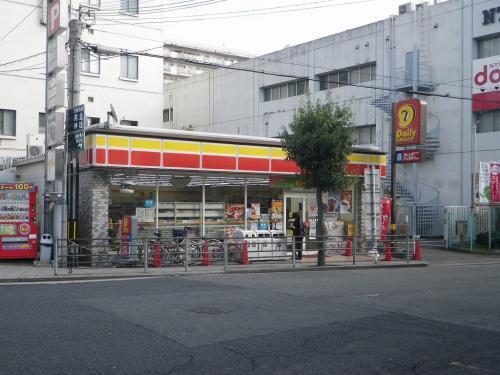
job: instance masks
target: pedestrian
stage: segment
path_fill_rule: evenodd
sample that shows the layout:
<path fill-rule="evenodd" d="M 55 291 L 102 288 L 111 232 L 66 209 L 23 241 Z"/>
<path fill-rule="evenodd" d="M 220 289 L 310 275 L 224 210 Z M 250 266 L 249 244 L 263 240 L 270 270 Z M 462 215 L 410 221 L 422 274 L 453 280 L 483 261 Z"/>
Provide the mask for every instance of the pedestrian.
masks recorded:
<path fill-rule="evenodd" d="M 293 215 L 294 220 L 293 225 L 293 230 L 295 245 L 295 259 L 297 260 L 301 260 L 302 258 L 302 243 L 304 232 L 304 226 L 299 213 L 295 212 Z"/>

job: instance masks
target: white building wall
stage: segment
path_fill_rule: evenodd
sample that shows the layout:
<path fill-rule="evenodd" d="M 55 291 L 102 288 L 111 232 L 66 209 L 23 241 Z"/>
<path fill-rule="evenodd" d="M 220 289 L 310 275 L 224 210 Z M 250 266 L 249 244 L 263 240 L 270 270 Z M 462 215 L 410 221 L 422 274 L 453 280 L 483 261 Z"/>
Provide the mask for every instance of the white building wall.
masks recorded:
<path fill-rule="evenodd" d="M 22 157 L 26 155 L 26 133 L 39 134 L 38 114 L 45 112 L 45 56 L 41 55 L 20 63 L 1 65 L 7 62 L 45 51 L 46 45 L 46 28 L 40 21 L 42 14 L 42 8 L 39 1 L 28 0 L 23 3 L 17 2 L 0 2 L 0 39 L 30 12 L 35 11 L 0 43 L 0 109 L 16 110 L 16 137 L 0 137 L 0 157 Z M 100 75 L 81 75 L 81 103 L 86 105 L 87 116 L 99 117 L 101 121 L 106 121 L 106 114 L 109 110 L 109 104 L 113 104 L 120 119 L 135 120 L 141 126 L 162 127 L 163 86 L 162 79 L 163 59 L 139 56 L 139 76 L 137 81 L 127 81 L 120 78 L 120 56 L 101 60 Z M 144 51 L 161 56 L 163 51 L 162 28 L 149 25 L 136 25 L 141 19 L 140 10 L 150 6 L 162 4 L 162 0 L 150 1 L 142 6 L 139 0 L 139 16 L 127 16 L 119 13 L 119 2 L 111 0 L 101 0 L 101 10 L 108 9 L 111 13 L 97 17 L 96 22 L 92 25 L 93 35 L 86 31 L 82 32 L 82 40 L 87 43 L 123 49 L 130 51 Z M 89 101 L 89 97 L 93 98 L 93 102 Z"/>
<path fill-rule="evenodd" d="M 306 97 L 300 96 L 264 102 L 262 87 L 292 80 L 294 76 L 309 78 L 310 95 L 314 99 L 324 99 L 327 91 L 319 91 L 319 82 L 314 81 L 319 74 L 375 61 L 377 66 L 376 80 L 360 84 L 377 88 L 364 88 L 347 86 L 331 90 L 330 94 L 333 99 L 351 105 L 354 111 L 356 125 L 376 124 L 377 144 L 385 151 L 389 152 L 389 138 L 391 123 L 387 115 L 370 104 L 373 99 L 387 96 L 390 92 L 379 88 L 390 88 L 390 19 L 381 21 L 285 49 L 237 64 L 236 68 L 247 69 L 257 72 L 246 72 L 223 69 L 167 86 L 176 115 L 173 126 L 179 128 L 190 124 L 194 129 L 237 134 L 276 136 L 292 119 L 294 110 Z M 422 202 L 430 201 L 439 192 L 439 203 L 443 205 L 471 205 L 471 181 L 475 156 L 477 172 L 479 160 L 500 160 L 500 132 L 473 135 L 473 127 L 476 117 L 471 110 L 471 83 L 472 62 L 477 56 L 477 38 L 500 33 L 500 20 L 492 25 L 483 25 L 482 9 L 497 8 L 499 1 L 461 0 L 450 0 L 419 9 L 416 21 L 414 11 L 394 17 L 394 45 L 396 78 L 406 63 L 406 53 L 411 52 L 415 43 L 420 52 L 421 63 L 431 66 L 434 89 L 429 96 L 420 94 L 420 98 L 427 101 L 429 111 L 428 132 L 439 126 L 440 144 L 434 159 L 419 163 L 416 167 L 405 165 L 406 174 L 411 177 L 415 167 Z M 410 94 L 398 93 L 398 100 L 409 98 Z M 257 73 L 261 71 L 278 74 L 272 75 Z M 476 143 L 474 154 L 474 138 Z"/>

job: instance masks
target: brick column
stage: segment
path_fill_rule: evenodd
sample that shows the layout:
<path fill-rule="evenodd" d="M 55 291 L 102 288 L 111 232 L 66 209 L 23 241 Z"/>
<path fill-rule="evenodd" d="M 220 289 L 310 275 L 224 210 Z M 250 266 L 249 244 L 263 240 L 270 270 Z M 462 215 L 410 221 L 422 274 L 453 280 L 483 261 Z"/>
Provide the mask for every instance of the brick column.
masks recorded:
<path fill-rule="evenodd" d="M 109 177 L 107 172 L 91 170 L 84 170 L 80 172 L 79 195 L 78 230 L 78 238 L 100 239 L 108 237 L 108 214 L 110 195 Z"/>

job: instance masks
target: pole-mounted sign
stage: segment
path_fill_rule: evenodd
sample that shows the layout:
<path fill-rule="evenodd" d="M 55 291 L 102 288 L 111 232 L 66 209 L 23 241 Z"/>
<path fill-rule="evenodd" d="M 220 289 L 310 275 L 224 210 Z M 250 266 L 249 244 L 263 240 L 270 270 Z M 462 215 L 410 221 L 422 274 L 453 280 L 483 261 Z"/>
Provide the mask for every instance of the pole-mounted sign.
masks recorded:
<path fill-rule="evenodd" d="M 68 7 L 67 0 L 55 0 L 49 5 L 48 16 L 48 37 L 59 34 L 64 31 L 68 28 Z"/>
<path fill-rule="evenodd" d="M 85 144 L 85 127 L 84 129 L 85 121 L 85 112 L 84 105 L 79 105 L 72 108 L 67 109 L 67 128 L 66 128 L 68 147 L 68 152 L 75 152 L 79 151 L 84 150 Z"/>
<path fill-rule="evenodd" d="M 418 145 L 426 143 L 426 133 L 427 103 L 418 99 L 411 99 L 409 100 L 401 101 L 395 104 L 394 121 L 394 134 L 396 146 Z"/>

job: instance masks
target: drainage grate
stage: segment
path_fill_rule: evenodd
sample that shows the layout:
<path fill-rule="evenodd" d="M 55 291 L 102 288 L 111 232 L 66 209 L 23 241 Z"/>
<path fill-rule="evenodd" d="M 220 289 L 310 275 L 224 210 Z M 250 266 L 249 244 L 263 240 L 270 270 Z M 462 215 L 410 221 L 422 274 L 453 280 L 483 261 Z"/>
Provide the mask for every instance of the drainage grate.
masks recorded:
<path fill-rule="evenodd" d="M 191 307 L 187 309 L 187 311 L 202 314 L 224 314 L 228 313 L 232 311 L 230 308 L 226 308 L 214 306 L 194 306 L 196 307 Z"/>

